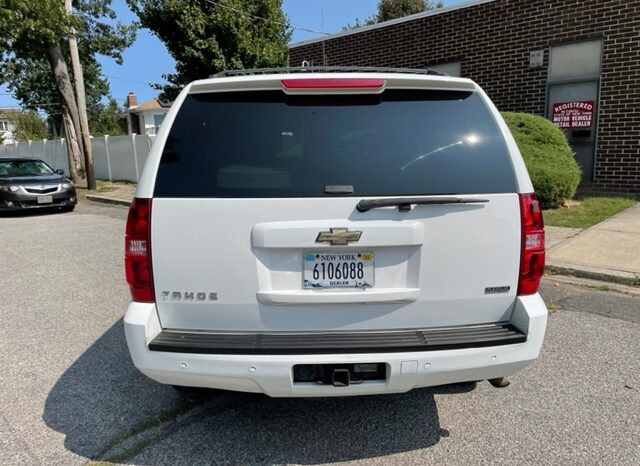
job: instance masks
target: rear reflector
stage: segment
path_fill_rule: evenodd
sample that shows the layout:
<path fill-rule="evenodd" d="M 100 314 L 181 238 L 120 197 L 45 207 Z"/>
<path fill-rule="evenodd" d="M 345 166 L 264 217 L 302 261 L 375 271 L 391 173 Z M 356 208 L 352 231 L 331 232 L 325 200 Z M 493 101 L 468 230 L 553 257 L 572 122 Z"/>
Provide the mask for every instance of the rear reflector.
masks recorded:
<path fill-rule="evenodd" d="M 363 78 L 309 78 L 307 79 L 285 79 L 281 81 L 285 89 L 301 90 L 306 89 L 380 89 L 384 87 L 386 83 L 385 79 Z"/>
<path fill-rule="evenodd" d="M 152 276 L 150 241 L 151 217 L 151 211 L 152 199 L 134 198 L 130 207 L 126 226 L 125 249 L 125 267 L 126 279 L 129 284 L 133 301 L 142 302 L 154 302 L 153 274 Z"/>
<path fill-rule="evenodd" d="M 544 273 L 545 257 L 545 239 L 544 226 L 541 208 L 534 193 L 520 194 L 520 204 L 522 228 L 522 244 L 518 291 L 518 295 L 528 295 L 535 294 L 538 290 L 540 281 Z"/>

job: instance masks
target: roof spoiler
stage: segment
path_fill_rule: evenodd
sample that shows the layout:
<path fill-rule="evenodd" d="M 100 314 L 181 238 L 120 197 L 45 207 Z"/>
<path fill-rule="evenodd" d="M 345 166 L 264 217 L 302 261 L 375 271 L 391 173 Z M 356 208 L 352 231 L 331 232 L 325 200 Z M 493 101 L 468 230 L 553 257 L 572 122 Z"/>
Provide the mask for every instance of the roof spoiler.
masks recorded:
<path fill-rule="evenodd" d="M 447 76 L 446 74 L 426 68 L 412 69 L 414 68 L 396 68 L 380 67 L 358 66 L 303 66 L 299 67 L 288 67 L 260 68 L 237 70 L 226 70 L 210 76 L 212 78 L 217 78 L 254 75 L 267 74 L 281 74 L 304 73 L 342 73 L 349 72 L 372 73 L 390 73 Z"/>

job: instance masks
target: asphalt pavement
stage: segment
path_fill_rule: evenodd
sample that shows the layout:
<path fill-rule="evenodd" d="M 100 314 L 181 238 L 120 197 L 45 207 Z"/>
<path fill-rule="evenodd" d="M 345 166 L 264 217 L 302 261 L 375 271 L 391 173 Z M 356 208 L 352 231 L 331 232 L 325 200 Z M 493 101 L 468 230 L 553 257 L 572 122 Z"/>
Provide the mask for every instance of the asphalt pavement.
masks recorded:
<path fill-rule="evenodd" d="M 486 382 L 416 390 L 400 395 L 328 399 L 272 399 L 259 395 L 213 391 L 186 402 L 171 390 L 140 375 L 130 362 L 121 322 L 129 297 L 122 270 L 125 208 L 83 203 L 72 213 L 0 217 L 0 465 L 79 464 L 102 460 L 112 463 L 144 465 L 361 463 L 366 464 L 640 464 L 640 297 L 546 280 L 541 291 L 552 309 L 542 357 L 530 368 L 513 377 L 510 387 L 496 390 Z"/>

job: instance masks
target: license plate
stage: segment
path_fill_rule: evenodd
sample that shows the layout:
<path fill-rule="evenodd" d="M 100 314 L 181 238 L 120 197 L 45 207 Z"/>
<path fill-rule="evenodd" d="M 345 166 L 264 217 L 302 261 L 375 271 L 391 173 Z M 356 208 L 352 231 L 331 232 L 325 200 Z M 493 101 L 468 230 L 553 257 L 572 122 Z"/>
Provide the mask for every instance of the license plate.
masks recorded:
<path fill-rule="evenodd" d="M 53 202 L 53 198 L 51 195 L 48 195 L 44 196 L 38 196 L 37 201 L 38 204 L 48 204 Z"/>
<path fill-rule="evenodd" d="M 374 253 L 370 252 L 308 252 L 304 254 L 303 277 L 303 289 L 331 288 L 368 288 L 374 286 Z"/>

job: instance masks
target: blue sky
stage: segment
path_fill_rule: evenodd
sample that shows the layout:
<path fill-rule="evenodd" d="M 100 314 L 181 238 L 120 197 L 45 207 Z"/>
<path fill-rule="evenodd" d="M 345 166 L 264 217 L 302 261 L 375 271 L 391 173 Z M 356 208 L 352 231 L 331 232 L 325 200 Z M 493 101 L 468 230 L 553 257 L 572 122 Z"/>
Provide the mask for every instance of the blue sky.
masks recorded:
<path fill-rule="evenodd" d="M 164 46 L 149 30 L 141 29 L 133 46 L 125 51 L 123 65 L 117 65 L 112 59 L 104 57 L 100 60 L 103 68 L 103 73 L 109 80 L 112 94 L 121 106 L 127 93 L 131 91 L 137 94 L 139 103 L 145 102 L 156 96 L 157 92 L 148 85 L 152 82 L 162 82 L 162 74 L 174 71 L 174 62 Z M 355 18 L 364 19 L 376 13 L 378 0 L 284 0 L 283 5 L 284 11 L 289 16 L 292 26 L 330 33 L 339 32 L 345 24 L 355 22 Z M 124 0 L 113 0 L 112 5 L 120 21 L 127 22 L 135 21 L 136 17 L 127 7 Z M 17 106 L 16 101 L 8 93 L 6 88 L 0 86 L 0 107 Z M 291 42 L 297 42 L 313 38 L 320 35 L 295 29 Z M 447 5 L 461 2 L 461 0 L 450 0 L 443 2 Z"/>

